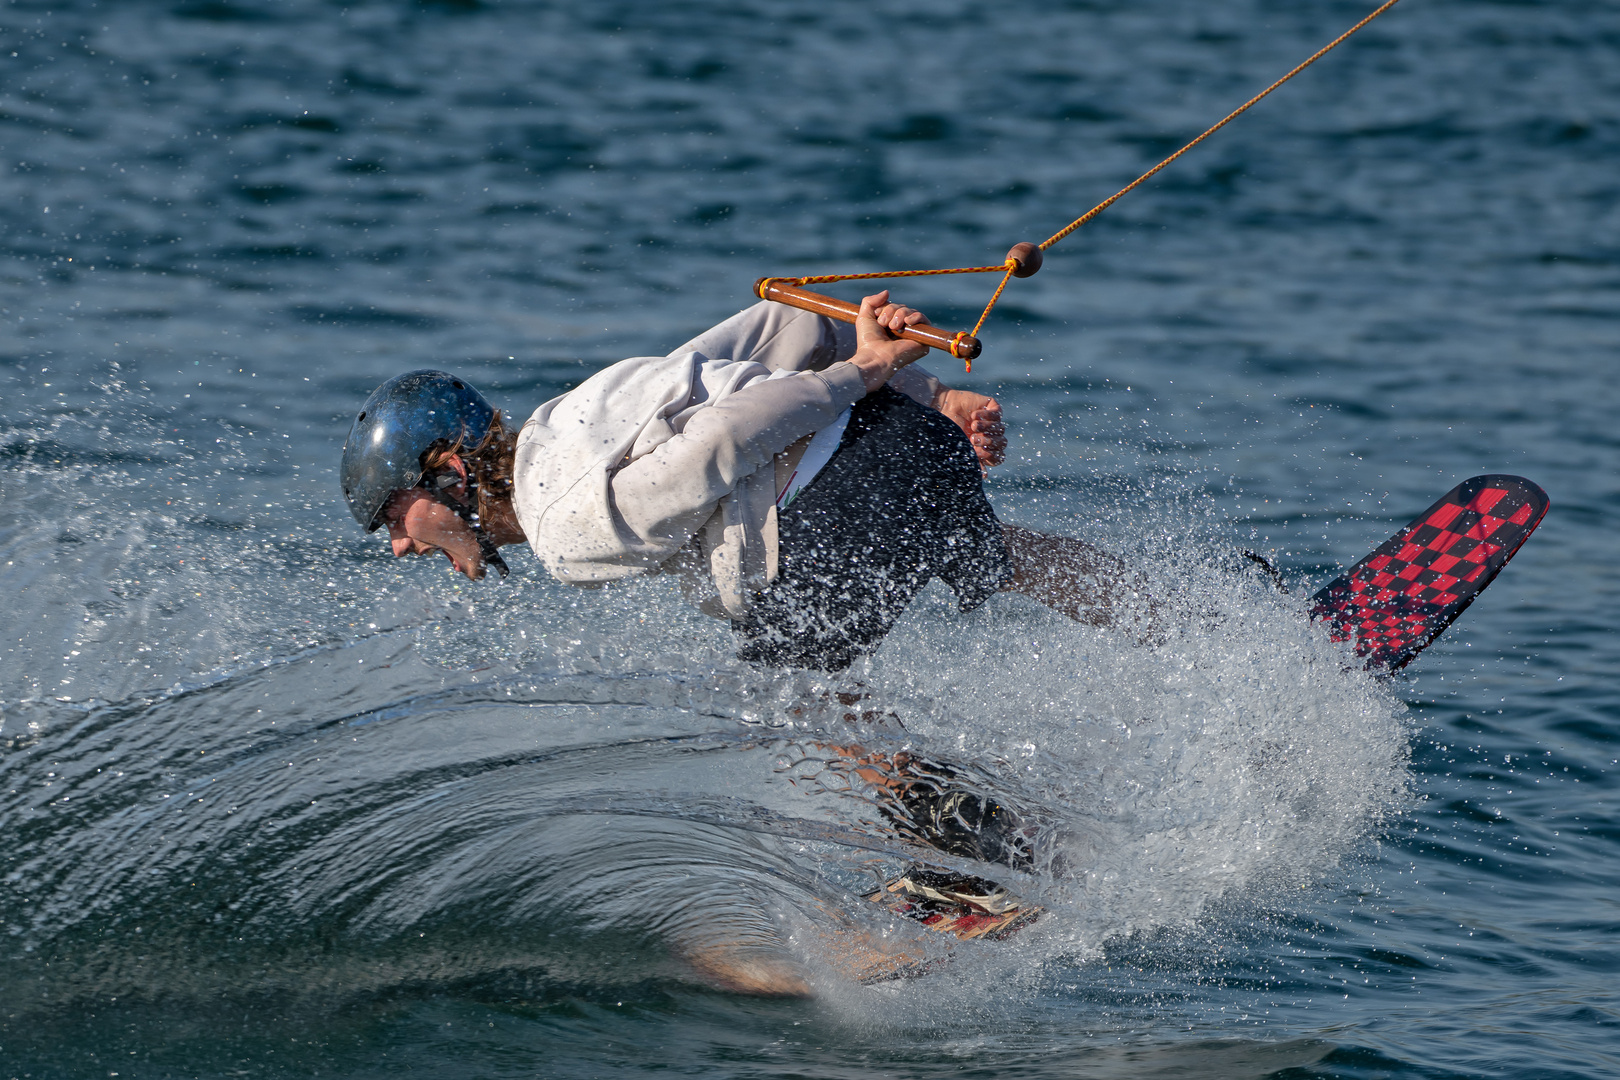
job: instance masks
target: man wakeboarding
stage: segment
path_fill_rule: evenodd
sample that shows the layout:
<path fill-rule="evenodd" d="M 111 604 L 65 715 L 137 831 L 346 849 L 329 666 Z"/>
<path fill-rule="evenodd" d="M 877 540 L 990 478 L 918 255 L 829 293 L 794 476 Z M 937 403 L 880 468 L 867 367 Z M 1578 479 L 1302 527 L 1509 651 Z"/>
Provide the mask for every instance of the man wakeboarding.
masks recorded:
<path fill-rule="evenodd" d="M 748 308 L 664 357 L 628 358 L 542 405 L 516 433 L 474 388 L 448 373 L 421 369 L 384 382 L 363 404 L 345 444 L 340 478 L 350 510 L 368 532 L 387 526 L 395 556 L 442 552 L 456 571 L 479 580 L 489 565 L 507 573 L 499 548 L 526 541 L 556 580 L 582 586 L 671 571 L 705 612 L 731 620 L 747 662 L 836 673 L 877 647 L 913 598 L 936 576 L 952 587 L 965 613 L 999 590 L 1018 591 L 1080 622 L 1131 627 L 1151 639 L 1155 606 L 1120 560 L 1082 541 L 999 522 L 983 492 L 982 470 L 1000 462 L 1006 443 L 999 405 L 989 397 L 946 388 L 913 364 L 928 347 L 896 335 L 928 320 L 881 292 L 863 299 L 855 327 L 769 301 Z M 1491 475 L 1465 481 L 1313 598 L 1310 613 L 1377 672 L 1397 671 L 1432 641 L 1492 580 L 1547 513 L 1546 494 L 1523 478 Z M 1031 825 L 961 780 L 954 768 L 907 753 L 877 754 L 847 744 L 824 747 L 858 777 L 900 839 L 965 860 L 1028 871 L 1035 866 Z M 1041 912 L 991 879 L 916 863 L 866 897 L 896 915 L 958 938 L 1003 938 L 1032 923 Z M 724 950 L 708 949 L 690 958 L 713 982 L 750 992 L 800 993 L 797 976 L 756 972 Z M 850 952 L 862 982 L 911 977 L 934 969 L 935 963 L 867 948 Z"/>

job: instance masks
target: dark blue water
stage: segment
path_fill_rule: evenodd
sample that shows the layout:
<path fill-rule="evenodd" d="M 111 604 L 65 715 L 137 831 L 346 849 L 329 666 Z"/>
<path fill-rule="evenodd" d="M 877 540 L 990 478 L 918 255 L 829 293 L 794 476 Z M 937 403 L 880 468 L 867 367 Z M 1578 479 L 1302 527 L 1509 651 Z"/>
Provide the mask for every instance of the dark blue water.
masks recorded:
<path fill-rule="evenodd" d="M 506 583 L 458 583 L 439 562 L 396 562 L 354 527 L 335 489 L 336 456 L 354 407 L 384 377 L 420 365 L 450 366 L 519 415 L 619 356 L 663 352 L 745 304 L 756 276 L 992 263 L 1016 240 L 1042 240 L 1366 13 L 1348 3 L 762 3 L 14 0 L 0 10 L 0 356 L 0 541 L 6 610 L 0 710 L 0 1077 L 1052 1076 L 1602 1077 L 1620 1072 L 1620 689 L 1614 532 L 1620 515 L 1620 10 L 1611 5 L 1411 0 L 1050 253 L 1043 273 L 1008 290 L 971 376 L 932 366 L 1004 402 L 1014 446 L 989 486 L 1003 517 L 1088 537 L 1132 555 L 1167 598 L 1173 632 L 1154 650 L 1002 597 L 968 618 L 931 591 L 858 678 L 906 727 L 850 730 L 817 681 L 737 665 L 729 636 L 658 580 L 592 593 L 552 585 L 526 557 Z M 922 748 L 1037 820 L 1061 865 L 1014 881 L 1052 914 L 1010 943 L 961 946 L 931 978 L 867 988 L 849 979 L 851 941 L 946 954 L 854 897 L 911 856 L 824 748 L 857 737 L 876 749 Z M 1381 684 L 1342 669 L 1342 653 L 1230 555 L 1240 545 L 1270 552 L 1296 587 L 1323 583 L 1463 477 L 1520 472 L 1549 490 L 1552 515 L 1489 592 L 1400 680 Z M 689 958 L 716 947 L 808 980 L 810 1000 L 765 1000 L 716 990 Z M 971 324 L 992 283 L 959 277 L 906 285 L 903 297 L 952 327 Z"/>

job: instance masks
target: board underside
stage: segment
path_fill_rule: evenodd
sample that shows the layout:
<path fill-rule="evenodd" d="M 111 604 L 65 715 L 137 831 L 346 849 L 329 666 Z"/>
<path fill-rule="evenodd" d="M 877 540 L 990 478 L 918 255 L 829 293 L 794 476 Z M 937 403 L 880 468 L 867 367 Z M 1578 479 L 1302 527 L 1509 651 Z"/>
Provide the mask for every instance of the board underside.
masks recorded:
<path fill-rule="evenodd" d="M 1368 669 L 1392 672 L 1404 667 L 1458 617 L 1509 561 L 1545 516 L 1550 503 L 1544 490 L 1522 477 L 1486 474 L 1464 481 L 1344 574 L 1313 595 L 1312 619 L 1329 623 L 1333 640 L 1350 641 Z"/>

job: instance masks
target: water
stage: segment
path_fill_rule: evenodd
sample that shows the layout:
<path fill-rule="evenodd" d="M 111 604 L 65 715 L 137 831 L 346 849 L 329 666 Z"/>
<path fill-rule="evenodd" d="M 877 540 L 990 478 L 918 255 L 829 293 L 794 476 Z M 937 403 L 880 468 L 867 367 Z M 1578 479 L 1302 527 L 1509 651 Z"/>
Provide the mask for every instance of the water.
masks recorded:
<path fill-rule="evenodd" d="M 849 724 L 817 681 L 738 666 L 729 637 L 659 580 L 588 593 L 550 584 L 524 556 L 507 583 L 458 583 L 438 564 L 396 562 L 348 520 L 333 474 L 350 413 L 371 387 L 403 368 L 448 365 L 519 415 L 618 356 L 665 350 L 743 305 L 758 275 L 975 264 L 1054 231 L 1361 16 L 1358 4 L 826 3 L 180 2 L 9 2 L 0 17 L 3 586 L 0 1076 L 444 1076 L 1612 1076 L 1620 1065 L 1616 637 L 1616 345 L 1620 298 L 1620 14 L 1609 4 L 1408 2 L 1052 253 L 1042 274 L 1010 288 L 967 385 L 1000 396 L 1013 449 L 989 485 L 1004 517 L 1087 536 L 1133 555 L 1167 596 L 1173 632 L 1156 650 L 1001 597 L 967 618 L 930 591 L 859 678 L 886 719 Z M 1048 865 L 1010 880 L 1052 913 L 1009 944 L 963 946 L 929 979 L 864 988 L 847 976 L 853 934 L 936 955 L 942 950 L 853 897 L 912 855 L 826 746 L 858 740 L 872 750 L 921 749 L 1039 822 Z M 1466 475 L 1527 474 L 1552 494 L 1549 519 L 1489 592 L 1399 681 L 1370 682 L 1300 619 L 1299 599 Z M 715 990 L 689 961 L 712 948 L 807 980 L 810 1000 L 766 1000 Z M 971 324 L 990 284 L 971 277 L 907 286 L 905 296 L 950 326 Z M 1269 551 L 1297 588 L 1284 598 L 1236 567 L 1238 546 Z"/>

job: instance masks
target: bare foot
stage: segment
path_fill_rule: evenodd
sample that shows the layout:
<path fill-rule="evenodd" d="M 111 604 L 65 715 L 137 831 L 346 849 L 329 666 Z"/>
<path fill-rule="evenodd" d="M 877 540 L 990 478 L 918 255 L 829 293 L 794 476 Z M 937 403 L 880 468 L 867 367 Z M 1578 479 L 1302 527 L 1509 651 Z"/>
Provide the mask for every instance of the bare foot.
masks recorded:
<path fill-rule="evenodd" d="M 702 946 L 688 952 L 685 958 L 698 975 L 715 988 L 728 992 L 758 996 L 806 998 L 812 996 L 812 989 L 798 966 L 786 958 L 757 947 L 719 944 Z"/>

